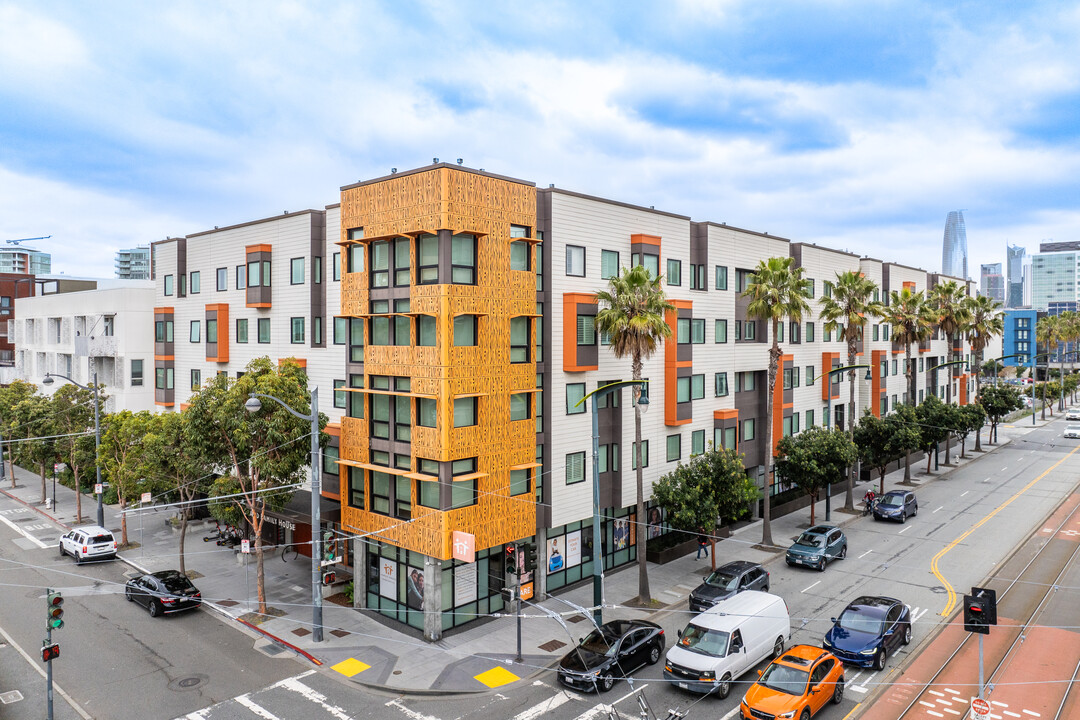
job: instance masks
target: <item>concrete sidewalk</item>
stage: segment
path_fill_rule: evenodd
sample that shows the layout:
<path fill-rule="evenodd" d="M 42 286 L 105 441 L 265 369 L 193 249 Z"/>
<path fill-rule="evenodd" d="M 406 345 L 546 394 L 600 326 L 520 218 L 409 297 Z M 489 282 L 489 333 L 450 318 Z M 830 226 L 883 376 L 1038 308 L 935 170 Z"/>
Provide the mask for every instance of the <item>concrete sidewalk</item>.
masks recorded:
<path fill-rule="evenodd" d="M 323 601 L 324 642 L 312 642 L 311 577 L 310 560 L 303 556 L 284 562 L 279 550 L 269 549 L 264 558 L 267 605 L 280 615 L 269 617 L 255 615 L 256 569 L 254 557 L 246 559 L 232 549 L 203 541 L 214 524 L 192 523 L 186 536 L 186 566 L 205 599 L 204 607 L 253 637 L 255 649 L 271 656 L 294 652 L 302 661 L 324 666 L 361 684 L 404 693 L 440 693 L 482 691 L 524 679 L 556 662 L 589 627 L 587 620 L 564 601 L 587 607 L 592 606 L 592 582 L 587 582 L 539 603 L 543 608 L 562 617 L 562 624 L 535 607 L 527 607 L 521 622 L 523 662 L 516 664 L 517 622 L 510 612 L 462 629 L 435 643 L 424 642 L 417 631 L 403 630 L 371 610 L 358 610 Z M 606 575 L 604 619 L 643 618 L 685 603 L 688 593 L 710 569 L 710 560 L 697 560 L 689 555 L 663 565 L 649 564 L 650 587 L 660 606 L 646 610 L 626 605 L 637 596 L 636 564 Z M 128 539 L 133 546 L 120 553 L 120 559 L 131 567 L 130 574 L 178 568 L 179 533 L 168 523 L 173 511 L 163 509 L 128 518 Z M 12 490 L 9 479 L 0 484 L 0 491 L 65 527 L 75 526 L 75 491 L 57 484 L 57 509 L 41 505 L 40 480 L 34 473 L 17 467 L 17 486 Z M 782 558 L 783 550 L 760 547 L 761 522 L 757 520 L 716 543 L 717 565 L 735 558 L 767 564 Z M 944 476 L 1049 422 L 1024 418 L 1016 424 L 999 427 L 1000 443 L 977 455 L 969 450 L 967 460 L 953 459 L 953 465 L 926 475 L 923 463 L 912 467 L 912 483 L 916 486 Z M 808 508 L 771 520 L 774 542 L 784 547 L 809 524 Z M 837 510 L 844 503 L 842 494 L 833 500 L 832 524 L 844 525 L 861 516 Z M 117 507 L 105 506 L 106 525 L 119 537 L 120 515 Z M 83 524 L 92 524 L 96 513 L 96 498 L 83 496 Z M 903 481 L 902 469 L 886 475 L 886 491 Z M 824 499 L 815 508 L 819 524 L 825 521 Z M 860 500 L 866 482 L 856 490 Z"/>

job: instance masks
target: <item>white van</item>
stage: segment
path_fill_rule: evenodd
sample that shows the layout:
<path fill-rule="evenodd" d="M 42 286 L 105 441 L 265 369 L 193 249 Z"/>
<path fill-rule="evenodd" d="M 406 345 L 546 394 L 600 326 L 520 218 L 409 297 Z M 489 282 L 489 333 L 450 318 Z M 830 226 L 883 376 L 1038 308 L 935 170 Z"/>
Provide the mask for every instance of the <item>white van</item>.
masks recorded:
<path fill-rule="evenodd" d="M 789 613 L 785 601 L 778 596 L 764 592 L 748 590 L 722 601 L 705 612 L 698 615 L 679 633 L 679 641 L 667 651 L 664 677 L 680 688 L 702 693 L 713 693 L 725 699 L 730 692 L 732 682 L 767 658 L 780 656 L 791 633 Z"/>

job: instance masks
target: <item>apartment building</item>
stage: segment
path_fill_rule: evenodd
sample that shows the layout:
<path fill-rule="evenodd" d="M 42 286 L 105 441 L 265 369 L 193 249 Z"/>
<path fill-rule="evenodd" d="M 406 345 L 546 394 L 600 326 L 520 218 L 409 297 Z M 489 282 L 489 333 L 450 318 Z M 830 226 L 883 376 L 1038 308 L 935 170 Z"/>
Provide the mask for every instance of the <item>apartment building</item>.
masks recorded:
<path fill-rule="evenodd" d="M 43 275 L 51 273 L 51 254 L 26 247 L 17 246 L 9 248 L 0 248 L 0 273 L 15 273 L 27 275 Z"/>
<path fill-rule="evenodd" d="M 118 250 L 115 254 L 114 264 L 116 277 L 122 279 L 143 279 L 147 280 L 151 278 L 150 255 L 150 246 L 139 246 L 135 248 Z"/>
<path fill-rule="evenodd" d="M 15 363 L 16 310 L 16 300 L 34 296 L 36 288 L 35 276 L 18 273 L 0 273 L 0 382 L 9 383 L 14 377 L 13 370 Z"/>

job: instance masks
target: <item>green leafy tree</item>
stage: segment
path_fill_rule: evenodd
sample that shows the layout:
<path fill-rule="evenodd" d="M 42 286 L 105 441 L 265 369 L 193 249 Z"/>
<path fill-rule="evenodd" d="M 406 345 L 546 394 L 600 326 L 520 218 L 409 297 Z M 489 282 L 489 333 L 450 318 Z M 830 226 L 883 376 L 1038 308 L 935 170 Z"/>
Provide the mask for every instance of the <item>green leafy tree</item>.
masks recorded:
<path fill-rule="evenodd" d="M 916 410 L 912 405 L 902 404 L 886 417 L 904 428 L 904 433 L 898 429 L 892 440 L 893 444 L 897 451 L 905 457 L 905 472 L 904 483 L 910 484 L 911 480 L 910 471 L 910 465 L 911 453 L 922 448 L 922 435 Z M 884 488 L 883 481 L 881 487 Z"/>
<path fill-rule="evenodd" d="M 65 463 L 71 471 L 76 491 L 76 523 L 82 523 L 82 478 L 88 472 L 93 472 L 96 466 L 95 441 L 93 433 L 94 407 L 94 394 L 92 390 L 84 389 L 66 382 L 55 391 L 51 398 L 58 437 L 56 441 L 56 450 L 61 462 Z M 99 389 L 99 401 L 103 403 L 106 398 Z"/>
<path fill-rule="evenodd" d="M 228 496 L 227 501 L 250 527 L 255 537 L 259 613 L 266 613 L 263 531 L 266 510 L 281 510 L 293 494 L 295 485 L 303 481 L 310 458 L 310 424 L 295 417 L 275 401 L 263 399 L 260 412 L 248 413 L 244 406 L 252 392 L 272 396 L 300 414 L 310 413 L 307 374 L 294 362 L 286 359 L 278 368 L 265 356 L 250 361 L 242 377 L 233 380 L 224 375 L 216 376 L 191 396 L 184 436 L 199 460 L 225 474 L 213 483 L 212 494 L 219 497 Z M 319 428 L 325 427 L 327 418 L 320 413 Z M 326 444 L 328 437 L 320 433 L 320 442 Z"/>
<path fill-rule="evenodd" d="M 1000 372 L 1001 365 L 995 359 L 983 364 L 983 355 L 986 348 L 995 338 L 1004 334 L 1004 321 L 1000 303 L 985 294 L 966 298 L 969 321 L 967 325 L 967 337 L 975 358 L 974 365 L 984 371 L 975 373 L 976 387 L 976 398 L 981 396 L 983 372 L 991 374 L 996 378 Z M 975 452 L 981 452 L 981 426 L 975 430 Z"/>
<path fill-rule="evenodd" d="M 154 424 L 154 414 L 147 411 L 132 412 L 127 409 L 101 417 L 102 435 L 98 458 L 112 490 L 116 492 L 121 512 L 121 543 L 124 547 L 129 545 L 126 511 L 134 498 L 138 497 L 141 492 L 153 491 L 152 468 L 148 462 L 147 448 L 143 441 L 150 433 Z"/>
<path fill-rule="evenodd" d="M 855 365 L 859 341 L 863 338 L 868 319 L 879 317 L 884 311 L 883 306 L 873 298 L 878 289 L 876 284 L 859 271 L 851 270 L 836 274 L 836 282 L 829 297 L 823 299 L 820 313 L 826 332 L 841 332 L 847 347 L 847 365 Z M 852 436 L 856 421 L 855 388 L 856 372 L 848 372 L 849 392 L 848 435 Z M 855 472 L 853 466 L 849 469 L 844 508 L 849 511 L 854 511 L 854 494 Z"/>
<path fill-rule="evenodd" d="M 770 475 L 769 467 L 775 455 L 772 422 L 772 413 L 776 381 L 782 353 L 778 340 L 780 324 L 789 320 L 798 323 L 811 311 L 806 297 L 811 288 L 811 282 L 804 277 L 804 268 L 795 266 L 793 257 L 773 257 L 758 263 L 743 294 L 750 301 L 746 311 L 747 317 L 756 319 L 768 324 L 771 332 L 767 386 L 767 402 L 765 408 L 764 464 L 766 469 L 763 508 L 762 545 L 772 545 L 770 496 L 772 484 L 776 481 Z"/>
<path fill-rule="evenodd" d="M 1002 384 L 989 386 L 984 389 L 980 397 L 980 403 L 991 423 L 991 442 L 997 442 L 997 428 L 1000 422 L 1011 413 L 1023 407 L 1023 402 L 1016 387 Z"/>
<path fill-rule="evenodd" d="M 867 466 L 877 470 L 879 474 L 880 493 L 884 494 L 884 479 L 889 464 L 909 451 L 919 447 L 920 439 L 918 426 L 899 411 L 882 418 L 878 417 L 867 411 L 854 429 L 853 438 L 860 461 Z M 910 406 L 902 406 L 912 413 Z"/>
<path fill-rule="evenodd" d="M 20 440 L 15 453 L 21 464 L 36 466 L 39 472 L 41 487 L 41 503 L 45 504 L 48 498 L 46 478 L 57 458 L 55 436 L 57 432 L 50 399 L 42 394 L 35 394 L 19 402 L 13 409 L 13 424 L 12 434 Z"/>
<path fill-rule="evenodd" d="M 631 358 L 632 380 L 641 380 L 643 361 L 651 356 L 663 341 L 671 336 L 672 330 L 666 315 L 676 310 L 667 299 L 658 277 L 653 277 L 644 266 L 639 265 L 631 268 L 623 268 L 620 274 L 609 279 L 608 289 L 598 292 L 595 297 L 599 307 L 596 318 L 596 329 L 610 338 L 610 348 L 617 358 Z M 640 385 L 633 388 L 635 436 L 636 517 L 640 523 L 645 517 L 642 446 L 641 409 L 638 402 L 641 392 Z M 643 604 L 651 603 L 651 599 L 646 560 L 647 533 L 637 532 L 636 547 L 639 575 L 639 601 Z"/>
<path fill-rule="evenodd" d="M 14 437 L 25 437 L 20 428 L 16 428 L 14 409 L 18 404 L 34 395 L 37 391 L 37 386 L 20 379 L 16 379 L 6 386 L 0 386 L 0 426 L 3 430 L 3 441 L 0 445 L 0 455 L 7 464 L 5 471 L 10 480 L 12 489 L 16 484 L 16 479 L 14 471 L 14 464 L 11 456 L 14 452 L 11 442 Z"/>
<path fill-rule="evenodd" d="M 1039 344 L 1045 345 L 1048 353 L 1047 358 L 1047 377 L 1049 377 L 1049 368 L 1050 358 L 1057 353 L 1059 345 L 1066 340 L 1066 327 L 1062 316 L 1047 315 L 1038 319 L 1036 325 L 1036 339 Z M 1045 419 L 1046 413 L 1046 395 L 1047 389 L 1045 381 L 1042 386 L 1042 398 L 1043 406 L 1041 412 L 1041 419 Z M 1061 355 L 1061 372 L 1064 368 L 1064 356 Z M 1053 406 L 1051 406 L 1051 417 L 1053 414 Z"/>
<path fill-rule="evenodd" d="M 981 373 L 983 375 L 996 378 L 999 377 L 1004 370 L 1004 365 L 996 359 L 992 359 L 984 362 L 980 365 Z"/>
<path fill-rule="evenodd" d="M 917 397 L 916 386 L 916 366 L 912 358 L 912 347 L 928 339 L 933 331 L 933 319 L 922 292 L 916 292 L 907 287 L 899 291 L 892 291 L 890 295 L 890 303 L 885 309 L 882 317 L 890 324 L 892 331 L 892 341 L 905 347 L 905 370 L 908 382 L 907 397 L 907 404 L 915 406 Z"/>
<path fill-rule="evenodd" d="M 978 433 L 986 422 L 986 412 L 978 402 L 958 407 L 956 414 L 958 422 L 955 429 L 955 433 L 960 438 L 961 444 L 961 458 L 965 458 L 965 444 L 968 435 L 973 432 Z"/>
<path fill-rule="evenodd" d="M 815 506 L 820 490 L 828 484 L 839 482 L 858 457 L 856 446 L 844 431 L 815 426 L 793 436 L 782 437 L 778 445 L 777 473 L 782 477 L 792 482 L 811 496 L 810 523 L 815 525 Z"/>
<path fill-rule="evenodd" d="M 931 466 L 934 450 L 942 441 L 947 439 L 951 431 L 952 426 L 952 419 L 947 404 L 943 402 L 934 395 L 929 395 L 916 409 L 916 416 L 920 427 L 921 449 L 927 453 L 927 473 L 931 473 Z"/>

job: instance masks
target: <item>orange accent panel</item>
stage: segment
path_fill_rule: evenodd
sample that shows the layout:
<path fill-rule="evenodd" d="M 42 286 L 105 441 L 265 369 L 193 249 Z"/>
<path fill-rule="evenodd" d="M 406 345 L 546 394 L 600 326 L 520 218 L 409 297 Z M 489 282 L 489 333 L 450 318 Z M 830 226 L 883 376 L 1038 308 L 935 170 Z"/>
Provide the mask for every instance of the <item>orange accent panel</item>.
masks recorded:
<path fill-rule="evenodd" d="M 661 246 L 661 236 L 656 236 L 644 234 L 631 234 L 631 242 L 655 246 L 659 250 Z"/>
<path fill-rule="evenodd" d="M 154 314 L 174 314 L 174 307 L 154 307 Z"/>
<path fill-rule="evenodd" d="M 172 362 L 175 360 L 175 356 L 169 355 L 155 355 L 154 357 L 155 361 Z"/>
<path fill-rule="evenodd" d="M 272 245 L 263 243 L 258 244 L 254 244 L 245 246 L 245 253 L 268 252 L 272 252 Z"/>
<path fill-rule="evenodd" d="M 677 426 L 692 423 L 692 418 L 678 420 L 677 404 L 677 386 L 678 374 L 677 370 L 681 367 L 692 367 L 692 361 L 678 361 L 678 350 L 677 333 L 678 313 L 680 309 L 692 310 L 692 301 L 686 300 L 668 300 L 675 308 L 665 313 L 665 320 L 671 330 L 672 334 L 664 343 L 664 358 L 665 396 L 665 426 Z"/>
<path fill-rule="evenodd" d="M 599 369 L 597 365 L 577 365 L 577 345 L 576 332 L 577 304 L 596 304 L 595 295 L 587 293 L 563 293 L 563 360 L 564 370 L 573 372 Z"/>
<path fill-rule="evenodd" d="M 282 357 L 284 358 L 279 358 L 278 362 L 279 368 L 285 362 L 290 360 L 296 364 L 300 367 L 306 369 L 307 367 L 307 360 L 303 358 L 291 357 Z"/>
<path fill-rule="evenodd" d="M 323 431 L 328 435 L 334 437 L 341 437 L 341 428 L 339 423 L 328 423 L 325 427 Z"/>
<path fill-rule="evenodd" d="M 780 357 L 777 374 L 774 381 L 772 417 L 772 441 L 771 456 L 776 458 L 778 442 L 782 436 L 783 426 L 784 408 L 791 408 L 792 404 L 785 404 L 783 400 L 783 372 L 787 363 L 793 363 L 793 354 L 785 354 Z"/>
<path fill-rule="evenodd" d="M 913 281 L 903 281 L 903 289 L 908 289 L 915 293 L 916 290 L 916 283 Z"/>
<path fill-rule="evenodd" d="M 245 307 L 258 308 L 271 308 L 273 304 L 269 303 L 247 303 Z"/>
<path fill-rule="evenodd" d="M 714 419 L 719 419 L 723 420 L 732 418 L 737 419 L 739 413 L 737 409 L 722 409 L 714 411 L 713 415 Z"/>
<path fill-rule="evenodd" d="M 163 407 L 173 407 L 175 404 L 175 402 L 171 402 L 155 401 L 155 405 Z"/>
<path fill-rule="evenodd" d="M 962 406 L 968 404 L 968 374 L 962 374 L 957 376 L 958 386 L 958 404 Z"/>
<path fill-rule="evenodd" d="M 215 304 L 208 304 L 204 307 L 206 311 L 216 313 L 216 317 L 218 326 L 217 339 L 217 353 L 216 357 L 207 357 L 206 360 L 212 362 L 225 363 L 229 362 L 229 352 L 230 348 L 229 335 L 230 326 L 229 311 L 229 305 L 226 303 L 219 303 Z"/>
<path fill-rule="evenodd" d="M 822 369 L 822 388 L 821 397 L 823 402 L 828 402 L 830 398 L 831 384 L 831 376 L 823 374 L 832 369 L 832 361 L 839 361 L 839 352 L 823 352 L 821 365 Z M 836 393 L 832 395 L 832 398 L 839 398 L 839 389 Z"/>
<path fill-rule="evenodd" d="M 190 407 L 190 403 L 181 403 L 180 406 L 180 410 L 182 411 L 186 410 Z"/>
<path fill-rule="evenodd" d="M 880 417 L 880 396 L 886 392 L 887 388 L 883 387 L 880 371 L 880 364 L 884 359 L 886 355 L 886 351 L 880 350 L 873 350 L 871 354 L 872 358 L 871 367 L 871 395 L 872 400 L 870 409 L 874 416 Z"/>

